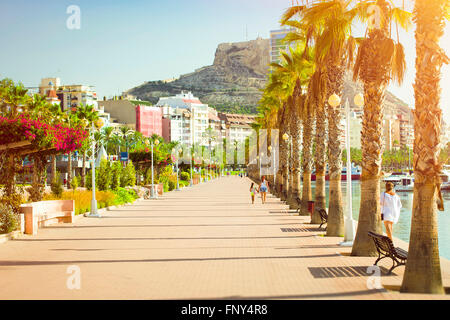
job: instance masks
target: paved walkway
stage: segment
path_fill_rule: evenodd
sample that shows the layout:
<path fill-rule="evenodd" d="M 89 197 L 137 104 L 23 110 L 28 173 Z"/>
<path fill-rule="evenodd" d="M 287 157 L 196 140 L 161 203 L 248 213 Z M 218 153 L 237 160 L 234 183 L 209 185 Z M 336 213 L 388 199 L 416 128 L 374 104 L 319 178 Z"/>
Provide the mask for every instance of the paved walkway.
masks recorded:
<path fill-rule="evenodd" d="M 38 236 L 26 236 L 0 245 L 0 299 L 248 299 L 384 299 L 449 298 L 449 296 L 426 296 L 402 294 L 392 291 L 368 289 L 366 268 L 373 263 L 374 258 L 345 256 L 351 249 L 338 246 L 341 238 L 323 237 L 317 226 L 308 224 L 309 218 L 296 216 L 275 198 L 269 196 L 267 204 L 262 205 L 258 197 L 256 205 L 250 205 L 249 180 L 237 177 L 226 177 L 177 192 L 166 193 L 160 200 L 147 200 L 107 212 L 99 219 L 83 218 L 73 224 L 61 224 L 39 230 Z M 78 266 L 81 273 L 81 288 L 73 291 L 67 288 L 68 266 Z M 398 267 L 392 276 L 381 276 L 382 284 L 400 285 L 404 267 Z M 450 286 L 450 268 L 445 267 L 445 283 Z M 390 267 L 387 260 L 382 266 Z"/>

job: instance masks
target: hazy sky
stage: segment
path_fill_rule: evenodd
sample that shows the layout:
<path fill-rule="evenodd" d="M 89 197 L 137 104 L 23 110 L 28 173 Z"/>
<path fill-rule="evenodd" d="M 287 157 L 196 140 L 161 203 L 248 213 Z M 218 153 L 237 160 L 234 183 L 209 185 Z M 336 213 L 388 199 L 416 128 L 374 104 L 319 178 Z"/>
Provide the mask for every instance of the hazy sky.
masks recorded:
<path fill-rule="evenodd" d="M 60 77 L 63 84 L 85 84 L 95 86 L 99 97 L 116 95 L 146 81 L 172 78 L 213 63 L 215 50 L 219 43 L 245 41 L 247 33 L 249 40 L 258 37 L 268 38 L 270 30 L 278 28 L 281 14 L 291 4 L 292 0 L 174 0 L 170 1 L 142 0 L 38 0 L 0 0 L 0 27 L 2 39 L 2 47 L 0 51 L 0 78 L 8 77 L 35 88 L 43 77 Z M 407 78 L 401 87 L 392 85 L 389 90 L 413 107 L 414 95 L 412 85 L 414 78 L 415 48 L 414 27 L 407 33 L 401 32 L 400 39 L 405 46 L 408 63 Z M 443 89 L 442 102 L 446 120 L 450 123 L 450 67 L 444 66 L 442 85 Z M 77 5 L 81 10 L 81 29 L 69 30 L 65 24 L 70 15 L 66 11 L 70 5 Z M 442 44 L 450 56 L 450 30 L 448 26 Z M 412 8 L 413 1 L 404 1 Z"/>

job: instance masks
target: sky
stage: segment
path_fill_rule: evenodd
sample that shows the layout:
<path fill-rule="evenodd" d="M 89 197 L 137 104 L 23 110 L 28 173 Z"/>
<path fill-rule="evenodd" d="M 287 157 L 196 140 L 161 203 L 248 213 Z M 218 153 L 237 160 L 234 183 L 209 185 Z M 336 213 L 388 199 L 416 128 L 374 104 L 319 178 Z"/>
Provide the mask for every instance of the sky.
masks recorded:
<path fill-rule="evenodd" d="M 0 0 L 0 31 L 2 46 L 0 52 L 0 79 L 7 77 L 21 82 L 28 87 L 37 87 L 42 77 L 60 77 L 63 84 L 82 84 L 95 86 L 99 97 L 118 95 L 127 90 L 148 81 L 172 78 L 193 71 L 197 68 L 212 64 L 218 43 L 235 42 L 255 39 L 259 36 L 269 38 L 270 30 L 279 28 L 279 20 L 284 10 L 292 4 L 291 0 L 175 0 L 168 1 L 142 0 Z M 405 47 L 407 62 L 407 72 L 405 81 L 401 86 L 391 85 L 388 89 L 412 107 L 414 106 L 414 93 L 412 85 L 415 77 L 415 47 L 414 26 L 407 32 L 400 31 L 400 40 Z M 446 122 L 450 124 L 450 66 L 444 66 L 441 85 L 443 89 L 441 104 Z M 71 15 L 66 9 L 73 4 L 80 8 L 80 29 L 69 29 L 66 24 Z M 447 26 L 441 44 L 450 56 L 450 26 Z M 364 33 L 364 29 L 356 24 L 355 33 Z M 412 9 L 413 1 L 405 0 L 407 7 Z"/>

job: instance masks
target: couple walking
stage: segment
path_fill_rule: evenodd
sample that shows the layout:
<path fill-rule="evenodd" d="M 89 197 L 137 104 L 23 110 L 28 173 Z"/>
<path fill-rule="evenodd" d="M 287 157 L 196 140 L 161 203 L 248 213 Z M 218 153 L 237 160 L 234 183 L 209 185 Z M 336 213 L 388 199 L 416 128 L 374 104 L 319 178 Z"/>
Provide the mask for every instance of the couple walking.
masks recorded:
<path fill-rule="evenodd" d="M 258 188 L 255 187 L 255 183 L 252 183 L 250 189 L 252 204 L 254 204 L 256 191 L 257 193 L 258 191 L 261 195 L 262 202 L 263 204 L 266 202 L 266 198 L 267 192 L 271 192 L 269 190 L 269 185 L 264 175 L 261 179 L 261 182 Z"/>

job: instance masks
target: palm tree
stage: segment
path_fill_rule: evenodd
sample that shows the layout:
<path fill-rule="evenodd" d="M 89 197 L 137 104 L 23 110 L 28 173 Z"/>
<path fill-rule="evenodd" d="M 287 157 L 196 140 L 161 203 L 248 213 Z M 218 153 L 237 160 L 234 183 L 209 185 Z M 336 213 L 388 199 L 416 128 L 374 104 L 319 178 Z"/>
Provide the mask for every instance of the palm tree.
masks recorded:
<path fill-rule="evenodd" d="M 440 264 L 440 260 L 438 244 L 438 234 L 436 206 L 436 199 L 440 191 L 440 181 L 439 174 L 442 168 L 442 164 L 439 159 L 442 112 L 440 105 L 441 87 L 440 89 L 441 68 L 444 63 L 448 64 L 450 61 L 443 50 L 439 45 L 439 40 L 444 32 L 446 14 L 450 8 L 450 0 L 438 0 L 434 1 L 416 0 L 414 11 L 414 20 L 417 26 L 415 35 L 416 41 L 416 71 L 414 124 L 415 130 L 414 155 L 414 172 L 415 176 L 413 208 L 408 258 L 401 288 L 401 292 L 444 294 Z"/>
<path fill-rule="evenodd" d="M 293 209 L 298 206 L 296 199 L 300 197 L 300 187 L 301 181 L 300 177 L 301 171 L 301 157 L 300 146 L 308 148 L 312 145 L 310 141 L 305 140 L 311 137 L 307 135 L 310 131 L 304 135 L 302 144 L 301 125 L 302 119 L 309 124 L 310 116 L 305 110 L 311 110 L 305 107 L 306 96 L 304 91 L 314 70 L 314 65 L 312 61 L 312 51 L 303 43 L 299 44 L 295 50 L 290 49 L 290 55 L 284 52 L 282 53 L 284 64 L 272 63 L 271 66 L 279 72 L 288 75 L 283 79 L 289 82 L 291 87 L 293 87 L 292 94 L 292 98 L 290 114 L 291 121 L 290 126 L 292 149 L 291 171 L 292 175 L 290 192 L 289 193 L 288 202 Z M 307 169 L 310 158 L 303 157 L 303 169 Z M 311 125 L 308 129 L 312 129 Z M 312 172 L 309 169 L 309 174 Z"/>
<path fill-rule="evenodd" d="M 383 105 L 386 89 L 391 79 L 395 79 L 398 83 L 402 82 L 406 68 L 404 50 L 397 37 L 397 43 L 391 38 L 390 31 L 391 21 L 395 18 L 402 27 L 407 28 L 410 22 L 410 14 L 398 8 L 394 8 L 385 0 L 376 0 L 376 5 L 381 16 L 380 21 L 369 29 L 367 36 L 360 45 L 354 68 L 354 79 L 360 78 L 364 85 L 364 98 L 365 102 L 361 137 L 362 153 L 361 200 L 357 231 L 351 254 L 355 256 L 375 256 L 377 252 L 372 240 L 368 236 L 369 231 L 381 233 L 380 192 L 380 181 L 383 147 L 383 133 L 382 129 L 383 117 Z"/>
<path fill-rule="evenodd" d="M 77 109 L 77 116 L 84 124 L 84 128 L 91 128 L 93 123 L 99 119 L 98 113 L 93 105 L 85 105 L 81 104 Z M 90 139 L 87 139 L 82 148 L 83 155 L 82 159 L 81 186 L 85 188 L 86 180 L 86 162 L 87 152 L 90 147 Z"/>
<path fill-rule="evenodd" d="M 277 184 L 275 188 L 278 195 L 282 200 L 287 200 L 287 195 L 288 187 L 287 183 L 288 171 L 287 163 L 289 150 L 288 149 L 288 143 L 282 138 L 285 133 L 289 133 L 289 114 L 292 107 L 292 99 L 289 99 L 293 91 L 292 83 L 293 82 L 286 78 L 286 74 L 279 72 L 275 69 L 269 76 L 269 80 L 264 91 L 263 100 L 265 95 L 268 97 L 266 101 L 270 100 L 271 108 L 270 112 L 263 114 L 262 117 L 273 119 L 264 121 L 275 121 L 271 124 L 276 128 L 279 128 L 279 139 L 278 143 L 279 147 L 278 155 L 280 164 L 276 178 Z"/>
<path fill-rule="evenodd" d="M 315 61 L 318 66 L 322 67 L 326 80 L 325 98 L 334 93 L 342 97 L 344 74 L 347 62 L 352 60 L 353 54 L 352 50 L 356 41 L 351 35 L 351 26 L 356 17 L 362 12 L 359 8 L 365 4 L 364 0 L 354 8 L 351 8 L 352 1 L 329 0 L 322 0 L 315 3 L 299 6 L 293 6 L 284 13 L 281 23 L 303 29 L 307 36 L 306 43 L 310 43 L 311 37 L 314 41 L 316 54 Z M 329 136 L 328 155 L 330 181 L 329 196 L 329 218 L 327 228 L 327 236 L 341 236 L 344 232 L 344 219 L 341 187 L 342 153 L 340 142 L 341 131 L 340 127 L 341 115 L 340 110 L 335 110 L 328 105 L 328 132 Z M 324 192 L 324 178 L 319 171 L 319 207 L 324 205 L 324 199 L 320 197 L 321 193 Z M 321 121 L 319 125 L 323 127 L 323 114 L 321 105 L 320 110 Z M 325 103 L 323 95 L 317 103 L 322 105 Z M 319 153 L 322 149 L 324 142 L 319 141 Z M 296 40 L 296 33 L 290 35 L 290 40 Z M 323 86 L 311 89 L 315 91 L 324 89 Z M 291 20 L 297 15 L 300 17 L 300 21 Z M 319 159 L 319 170 L 324 170 L 321 164 Z M 316 92 L 312 97 L 318 97 Z M 320 84 L 316 80 L 314 84 Z"/>
<path fill-rule="evenodd" d="M 122 136 L 123 141 L 125 144 L 126 151 L 128 154 L 129 148 L 129 143 L 132 138 L 134 134 L 134 130 L 127 127 L 120 127 L 119 131 L 121 138 Z"/>
<path fill-rule="evenodd" d="M 109 155 L 111 152 L 111 148 L 115 145 L 116 133 L 115 129 L 112 127 L 106 127 L 103 129 L 102 136 L 102 141 L 105 146 L 106 151 Z"/>
<path fill-rule="evenodd" d="M 326 172 L 326 115 L 325 104 L 326 80 L 326 74 L 322 68 L 318 68 L 312 77 L 311 81 L 313 89 L 312 89 L 310 94 L 311 104 L 315 104 L 316 127 L 314 140 L 315 146 L 314 163 L 316 179 L 315 190 L 315 195 L 314 199 L 315 203 L 315 208 L 311 218 L 311 224 L 321 224 L 321 219 L 319 213 L 318 213 L 320 209 L 326 209 L 326 190 L 325 192 L 326 178 L 325 176 Z"/>
<path fill-rule="evenodd" d="M 0 112 L 5 116 L 11 118 L 16 118 L 20 112 L 25 112 L 27 108 L 27 103 L 30 98 L 27 94 L 27 89 L 20 83 L 16 85 L 11 79 L 3 79 L 0 83 Z"/>
<path fill-rule="evenodd" d="M 70 126 L 70 127 L 74 127 L 80 124 L 80 119 L 78 118 L 76 113 L 72 112 L 72 110 L 69 110 L 67 114 L 64 115 L 64 122 Z M 72 177 L 72 170 L 73 172 L 72 165 L 72 152 L 68 152 L 67 176 L 66 186 L 69 190 L 71 188 L 71 184 L 70 184 Z"/>

